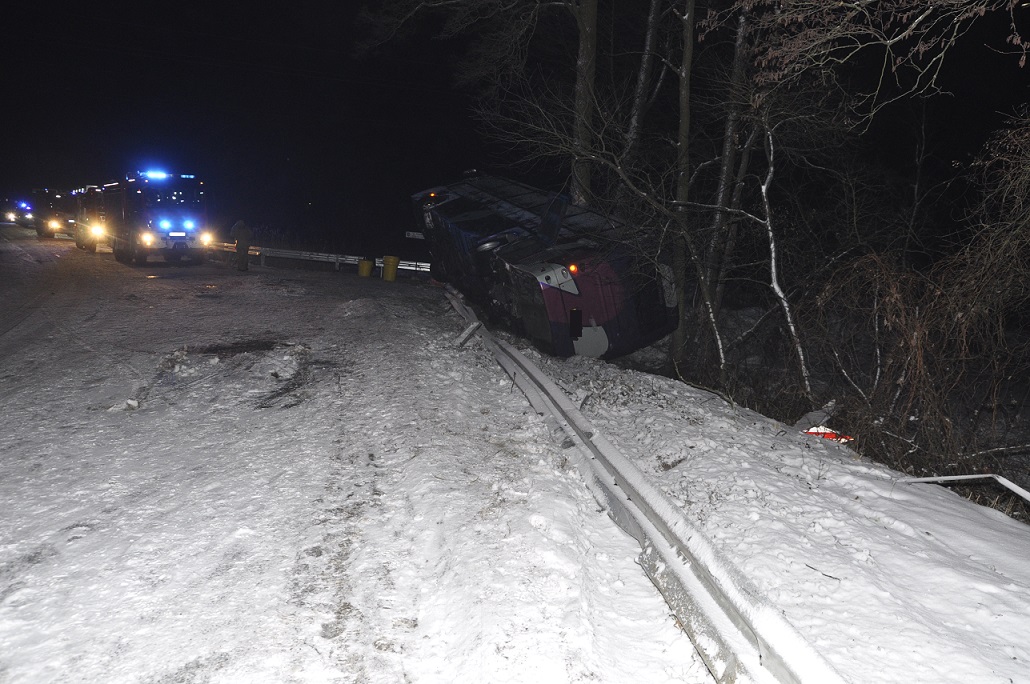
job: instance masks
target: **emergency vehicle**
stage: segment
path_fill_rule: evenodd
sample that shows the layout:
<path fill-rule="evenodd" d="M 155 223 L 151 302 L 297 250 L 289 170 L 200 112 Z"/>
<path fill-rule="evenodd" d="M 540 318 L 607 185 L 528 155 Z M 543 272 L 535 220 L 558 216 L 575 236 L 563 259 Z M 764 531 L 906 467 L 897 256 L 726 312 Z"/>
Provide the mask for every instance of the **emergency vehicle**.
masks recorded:
<path fill-rule="evenodd" d="M 122 263 L 145 264 L 150 256 L 160 256 L 170 263 L 187 258 L 198 262 L 203 260 L 213 240 L 213 233 L 206 225 L 206 201 L 204 183 L 192 174 L 177 174 L 151 170 L 129 174 L 122 180 L 105 184 L 101 189 L 104 214 L 104 227 L 116 260 Z"/>
<path fill-rule="evenodd" d="M 106 235 L 102 191 L 100 186 L 90 185 L 72 191 L 71 195 L 76 201 L 76 210 L 73 235 L 76 246 L 90 252 L 95 252 L 100 241 L 104 239 Z"/>
<path fill-rule="evenodd" d="M 4 217 L 6 221 L 25 227 L 32 227 L 34 224 L 34 217 L 31 205 L 25 201 L 18 201 L 10 205 L 5 207 Z"/>
<path fill-rule="evenodd" d="M 53 237 L 59 234 L 73 235 L 74 227 L 74 204 L 69 194 L 47 188 L 33 190 L 33 201 L 34 211 L 33 216 L 34 226 L 38 237 Z"/>

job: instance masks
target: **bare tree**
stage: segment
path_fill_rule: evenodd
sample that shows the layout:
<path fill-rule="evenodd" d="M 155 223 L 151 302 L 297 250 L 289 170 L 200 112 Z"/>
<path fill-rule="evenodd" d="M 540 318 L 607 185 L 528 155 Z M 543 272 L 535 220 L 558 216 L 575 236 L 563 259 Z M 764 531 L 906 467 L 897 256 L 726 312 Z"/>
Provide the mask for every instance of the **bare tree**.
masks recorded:
<path fill-rule="evenodd" d="M 579 36 L 576 66 L 576 82 L 574 90 L 574 156 L 572 168 L 572 196 L 574 201 L 583 204 L 589 204 L 591 199 L 591 164 L 589 160 L 593 152 L 592 135 L 592 123 L 595 111 L 594 94 L 597 54 L 597 19 L 598 5 L 597 0 L 579 0 L 568 4 L 575 18 Z"/>
<path fill-rule="evenodd" d="M 682 36 L 681 59 L 678 72 L 679 80 L 678 96 L 679 108 L 679 119 L 676 137 L 675 190 L 674 200 L 679 209 L 676 218 L 676 232 L 673 244 L 673 267 L 676 286 L 679 323 L 671 338 L 670 359 L 678 369 L 682 365 L 688 352 L 688 323 L 691 319 L 690 303 L 687 298 L 688 264 L 692 260 L 698 267 L 697 271 L 705 314 L 715 334 L 720 356 L 720 368 L 724 367 L 725 359 L 722 353 L 711 290 L 707 281 L 707 273 L 703 268 L 700 251 L 691 236 L 686 209 L 690 201 L 690 153 L 692 105 L 691 98 L 695 38 L 697 24 L 695 0 L 684 0 L 680 16 Z"/>
<path fill-rule="evenodd" d="M 760 222 L 766 233 L 769 249 L 769 284 L 782 311 L 794 352 L 797 360 L 799 378 L 806 398 L 812 400 L 812 389 L 809 369 L 805 356 L 804 347 L 791 303 L 782 285 L 779 270 L 779 261 L 776 233 L 770 196 L 776 165 L 774 128 L 764 120 L 762 125 L 767 168 L 767 172 L 761 183 L 762 211 Z"/>
<path fill-rule="evenodd" d="M 663 6 L 662 0 L 650 0 L 647 15 L 643 46 L 636 77 L 625 136 L 625 147 L 623 153 L 624 164 L 631 167 L 635 164 L 643 133 L 645 116 L 654 98 L 653 94 L 661 86 L 661 80 L 654 77 L 660 19 Z"/>
<path fill-rule="evenodd" d="M 980 185 L 983 189 L 982 200 L 971 216 L 977 228 L 976 235 L 964 248 L 940 267 L 954 284 L 948 288 L 950 306 L 956 312 L 955 327 L 948 332 L 954 338 L 969 340 L 972 331 L 979 329 L 985 318 L 992 319 L 1023 308 L 1030 300 L 1030 108 L 1025 107 L 1016 115 L 1011 117 L 1006 128 L 998 132 L 988 143 L 975 168 Z"/>
<path fill-rule="evenodd" d="M 748 104 L 746 100 L 745 67 L 747 56 L 747 14 L 742 12 L 738 15 L 736 29 L 722 137 L 714 199 L 715 208 L 712 212 L 703 262 L 704 277 L 698 280 L 713 289 L 706 296 L 712 303 L 712 314 L 708 325 L 699 325 L 695 335 L 696 353 L 704 358 L 711 341 L 719 355 L 721 369 L 725 363 L 720 330 L 710 322 L 718 322 L 726 285 L 726 278 L 736 245 L 737 217 L 732 213 L 740 208 L 744 177 L 750 164 L 750 154 L 759 133 L 758 127 L 752 127 L 749 134 L 742 130 L 742 115 Z M 741 135 L 747 136 L 742 144 Z"/>
<path fill-rule="evenodd" d="M 830 71 L 861 61 L 879 65 L 878 73 L 861 92 L 854 93 L 861 111 L 870 117 L 894 99 L 938 91 L 942 65 L 946 55 L 977 20 L 989 13 L 1006 12 L 1011 20 L 1008 42 L 1024 62 L 1027 48 L 1016 28 L 1014 11 L 1022 4 L 1020 0 L 937 0 L 929 3 L 922 0 L 854 0 L 842 3 L 819 0 L 736 0 L 733 11 L 747 11 L 752 15 L 755 32 L 764 38 L 755 43 L 755 63 L 759 68 L 757 79 L 768 86 L 786 87 L 805 72 Z"/>
<path fill-rule="evenodd" d="M 572 130 L 572 146 L 570 152 L 572 196 L 577 202 L 586 203 L 590 200 L 593 123 L 595 108 L 594 82 L 596 71 L 598 0 L 386 0 L 372 9 L 366 9 L 363 15 L 370 36 L 361 46 L 365 50 L 380 46 L 412 30 L 430 17 L 442 18 L 438 31 L 439 37 L 473 36 L 472 47 L 457 74 L 459 82 L 478 85 L 493 97 L 510 101 L 512 93 L 528 83 L 527 65 L 530 46 L 542 28 L 553 22 L 560 22 L 563 15 L 572 19 L 577 39 L 572 100 L 573 108 L 561 107 L 560 112 L 570 112 L 572 117 L 567 128 Z M 532 93 L 532 88 L 522 88 L 522 98 Z M 500 108 L 489 106 L 484 110 L 491 115 Z"/>

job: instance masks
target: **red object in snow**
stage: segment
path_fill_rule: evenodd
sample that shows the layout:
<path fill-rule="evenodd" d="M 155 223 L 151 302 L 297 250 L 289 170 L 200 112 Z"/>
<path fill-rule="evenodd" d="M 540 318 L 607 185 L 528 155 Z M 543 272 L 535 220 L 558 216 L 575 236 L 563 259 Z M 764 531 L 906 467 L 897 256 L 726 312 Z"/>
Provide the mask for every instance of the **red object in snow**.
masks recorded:
<path fill-rule="evenodd" d="M 819 425 L 821 426 L 815 426 L 803 432 L 804 434 L 815 435 L 827 439 L 841 443 L 845 443 L 854 441 L 853 437 L 841 434 L 825 426 Z"/>

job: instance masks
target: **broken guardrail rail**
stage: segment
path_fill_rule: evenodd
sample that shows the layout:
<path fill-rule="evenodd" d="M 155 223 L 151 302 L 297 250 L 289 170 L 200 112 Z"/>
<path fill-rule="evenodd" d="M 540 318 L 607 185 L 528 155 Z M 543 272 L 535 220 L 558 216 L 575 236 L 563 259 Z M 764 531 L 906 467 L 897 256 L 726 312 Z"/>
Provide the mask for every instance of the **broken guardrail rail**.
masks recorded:
<path fill-rule="evenodd" d="M 1007 479 L 999 475 L 991 473 L 985 473 L 983 474 L 972 474 L 947 476 L 913 477 L 902 478 L 897 481 L 905 484 L 926 483 L 949 483 L 974 480 L 992 479 L 1004 487 L 1008 489 L 1030 503 L 1030 492 Z"/>

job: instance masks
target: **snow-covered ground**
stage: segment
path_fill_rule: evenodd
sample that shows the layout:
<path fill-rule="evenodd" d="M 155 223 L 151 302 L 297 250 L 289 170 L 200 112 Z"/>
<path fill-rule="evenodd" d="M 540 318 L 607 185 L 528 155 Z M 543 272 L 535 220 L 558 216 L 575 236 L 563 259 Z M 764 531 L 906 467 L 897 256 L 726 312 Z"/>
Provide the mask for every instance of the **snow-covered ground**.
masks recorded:
<path fill-rule="evenodd" d="M 258 267 L 240 274 L 221 265 L 125 267 L 106 252 L 86 255 L 65 239 L 40 242 L 25 229 L 3 225 L 0 232 L 0 682 L 707 682 L 711 678 L 636 561 L 637 545 L 607 518 L 543 423 L 480 344 L 453 345 L 464 325 L 437 288 L 421 281 L 362 279 L 351 273 L 289 271 Z M 665 491 L 849 682 L 1030 682 L 1030 528 L 936 486 L 897 484 L 895 473 L 856 458 L 846 447 L 814 438 L 679 383 L 588 359 L 553 360 L 524 350 L 574 397 L 590 420 Z"/>

